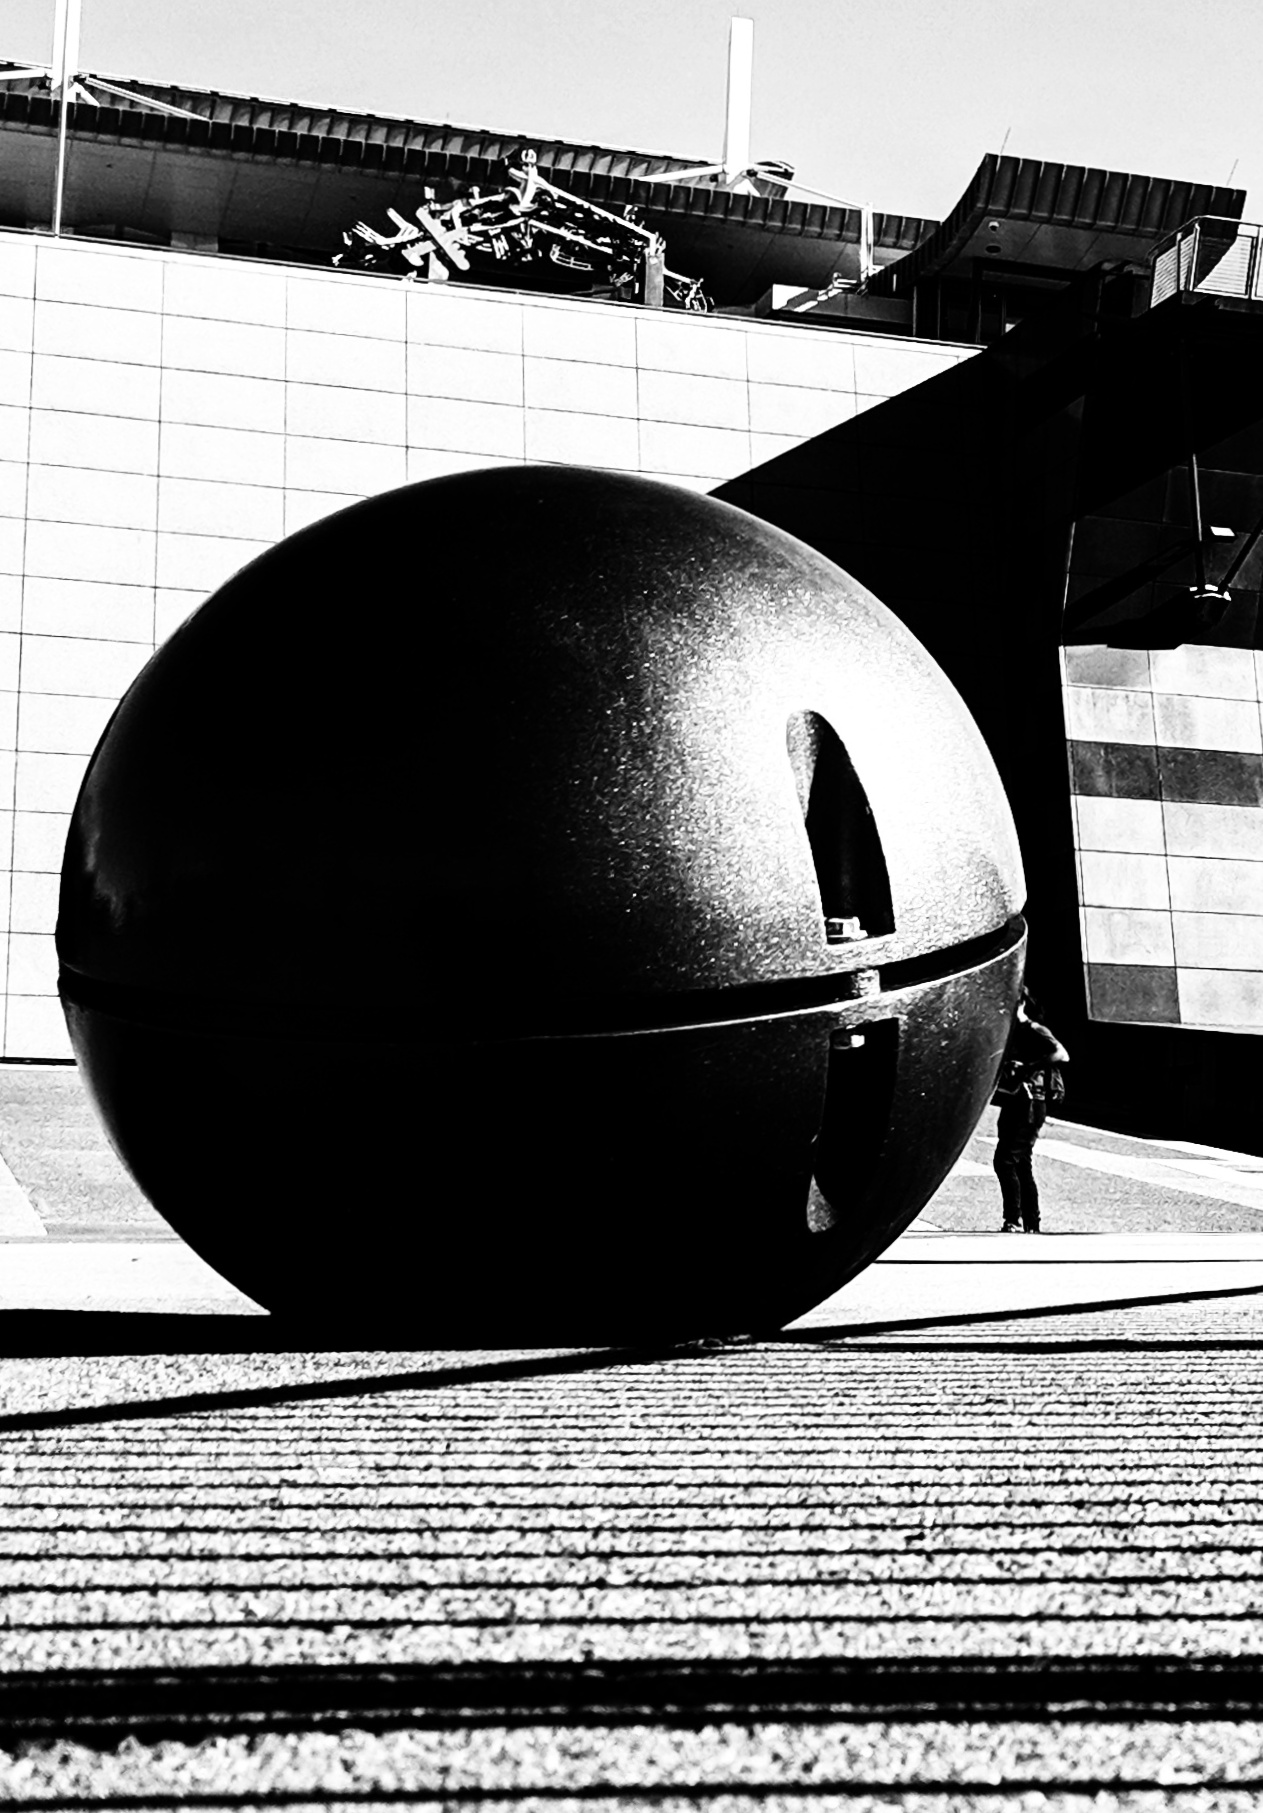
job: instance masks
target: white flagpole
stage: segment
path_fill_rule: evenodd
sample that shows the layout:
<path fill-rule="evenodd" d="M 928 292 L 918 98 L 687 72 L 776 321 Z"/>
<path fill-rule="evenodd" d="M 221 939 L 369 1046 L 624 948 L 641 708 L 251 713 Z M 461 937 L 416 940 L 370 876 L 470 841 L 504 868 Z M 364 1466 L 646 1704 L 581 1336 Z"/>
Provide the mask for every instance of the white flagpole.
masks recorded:
<path fill-rule="evenodd" d="M 722 163 L 724 174 L 730 178 L 744 174 L 750 165 L 752 78 L 754 21 L 750 18 L 734 16 L 730 21 L 728 79 L 724 143 Z"/>
<path fill-rule="evenodd" d="M 62 229 L 67 147 L 68 108 L 71 90 L 78 66 L 81 0 L 56 0 L 53 73 L 59 100 L 59 119 L 53 228 L 53 236 L 60 236 Z"/>

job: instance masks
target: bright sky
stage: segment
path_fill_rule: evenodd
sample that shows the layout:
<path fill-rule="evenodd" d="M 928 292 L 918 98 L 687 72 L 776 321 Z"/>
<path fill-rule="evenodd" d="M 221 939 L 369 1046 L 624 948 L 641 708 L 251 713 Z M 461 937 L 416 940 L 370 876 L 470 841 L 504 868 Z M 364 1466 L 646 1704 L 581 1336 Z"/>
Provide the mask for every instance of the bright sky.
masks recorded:
<path fill-rule="evenodd" d="M 1232 182 L 1250 190 L 1246 218 L 1263 215 L 1263 6 L 1256 0 L 769 0 L 83 0 L 82 63 L 102 72 L 279 98 L 711 159 L 722 150 L 728 19 L 737 10 L 755 19 L 752 155 L 792 163 L 804 184 L 885 210 L 940 218 L 958 199 L 982 155 L 989 151 L 1214 183 Z M 0 58 L 47 60 L 51 53 L 53 0 L 0 0 Z"/>

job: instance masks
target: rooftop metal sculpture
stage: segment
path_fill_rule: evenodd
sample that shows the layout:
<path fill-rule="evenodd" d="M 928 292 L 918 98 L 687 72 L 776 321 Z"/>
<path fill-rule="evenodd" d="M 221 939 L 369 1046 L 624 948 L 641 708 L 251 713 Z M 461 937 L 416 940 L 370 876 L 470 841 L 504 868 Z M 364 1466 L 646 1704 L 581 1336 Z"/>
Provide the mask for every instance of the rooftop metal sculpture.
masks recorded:
<path fill-rule="evenodd" d="M 360 221 L 343 235 L 345 249 L 332 262 L 345 268 L 392 271 L 405 278 L 437 280 L 497 270 L 527 275 L 561 288 L 580 288 L 617 299 L 703 312 L 713 307 L 700 282 L 666 268 L 664 239 L 640 221 L 640 211 L 631 205 L 617 214 L 548 182 L 539 172 L 536 153 L 527 147 L 505 160 L 503 185 L 488 193 L 473 185 L 446 201 L 439 201 L 432 186 L 410 222 L 394 209 L 386 210 L 397 231 L 387 236 Z"/>

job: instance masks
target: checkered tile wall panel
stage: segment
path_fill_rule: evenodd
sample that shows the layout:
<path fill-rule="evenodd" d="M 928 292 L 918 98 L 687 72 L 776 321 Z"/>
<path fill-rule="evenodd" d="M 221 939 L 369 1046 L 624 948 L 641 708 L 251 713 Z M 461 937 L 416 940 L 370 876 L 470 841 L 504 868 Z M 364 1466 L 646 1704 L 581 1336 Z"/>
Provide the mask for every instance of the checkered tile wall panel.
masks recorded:
<path fill-rule="evenodd" d="M 1090 1016 L 1097 1020 L 1163 1023 L 1263 1033 L 1263 653 L 1249 649 L 1187 645 L 1166 651 L 1078 646 L 1064 652 L 1064 682 L 1083 947 Z"/>

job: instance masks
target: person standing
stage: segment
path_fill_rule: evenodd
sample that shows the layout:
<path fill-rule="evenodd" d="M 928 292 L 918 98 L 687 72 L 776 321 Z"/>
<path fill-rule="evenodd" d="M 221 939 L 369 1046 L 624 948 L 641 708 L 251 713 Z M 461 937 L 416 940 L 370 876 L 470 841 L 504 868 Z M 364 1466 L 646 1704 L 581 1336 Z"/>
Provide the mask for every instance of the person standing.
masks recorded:
<path fill-rule="evenodd" d="M 1000 1108 L 993 1164 L 1002 1192 L 1003 1233 L 1039 1233 L 1041 1229 L 1039 1194 L 1033 1171 L 1033 1149 L 1051 1106 L 1063 1095 L 1058 1067 L 1068 1061 L 1068 1052 L 1036 1015 L 1030 991 L 1023 987 L 1007 1042 L 994 1097 Z"/>

